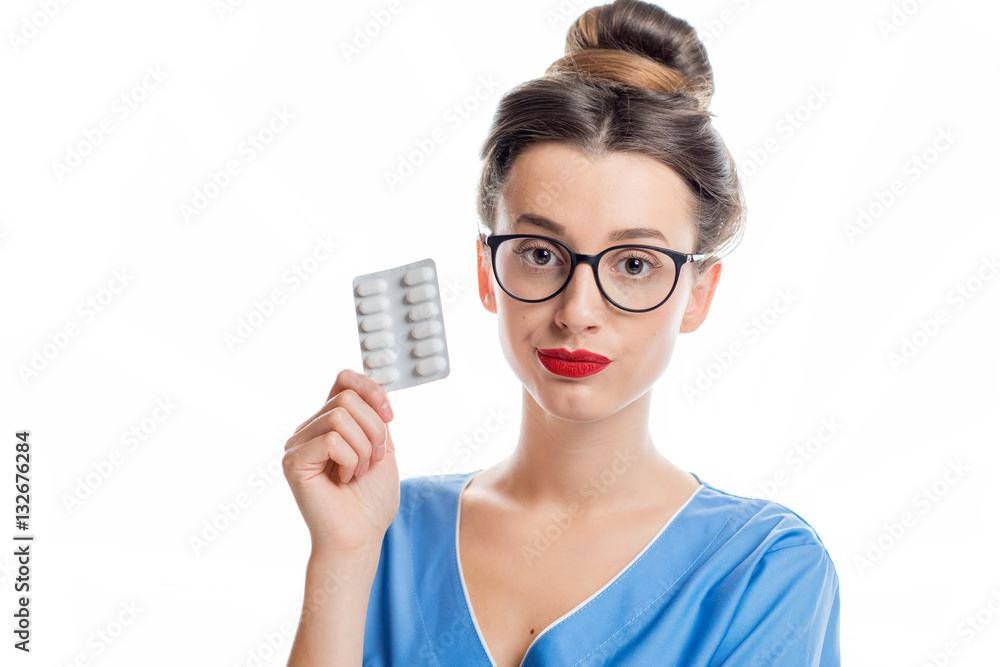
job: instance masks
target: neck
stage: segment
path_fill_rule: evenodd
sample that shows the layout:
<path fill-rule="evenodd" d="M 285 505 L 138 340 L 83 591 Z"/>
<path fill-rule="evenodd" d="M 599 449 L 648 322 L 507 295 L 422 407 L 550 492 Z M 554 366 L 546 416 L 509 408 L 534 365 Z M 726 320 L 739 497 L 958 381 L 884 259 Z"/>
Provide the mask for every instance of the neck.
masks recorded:
<path fill-rule="evenodd" d="M 563 419 L 543 410 L 525 388 L 522 395 L 522 418 L 518 443 L 514 453 L 503 463 L 497 488 L 526 510 L 532 512 L 566 511 L 575 504 L 588 515 L 597 516 L 633 509 L 640 509 L 652 498 L 662 495 L 665 485 L 674 487 L 690 483 L 692 477 L 669 462 L 655 448 L 648 429 L 651 390 L 626 406 L 601 420 L 583 422 Z"/>

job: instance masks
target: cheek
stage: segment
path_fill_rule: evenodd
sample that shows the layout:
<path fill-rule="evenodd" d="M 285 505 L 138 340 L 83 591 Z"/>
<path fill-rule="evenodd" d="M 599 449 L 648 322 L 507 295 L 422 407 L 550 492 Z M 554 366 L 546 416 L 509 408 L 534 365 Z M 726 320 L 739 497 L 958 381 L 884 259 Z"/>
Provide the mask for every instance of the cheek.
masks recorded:
<path fill-rule="evenodd" d="M 509 299 L 500 299 L 497 304 L 498 327 L 501 347 L 509 362 L 513 364 L 518 356 L 524 357 L 529 351 L 531 336 L 534 329 L 531 314 L 524 309 L 510 303 Z"/>
<path fill-rule="evenodd" d="M 660 308 L 665 311 L 659 317 L 642 327 L 636 326 L 622 332 L 622 340 L 635 341 L 634 348 L 639 353 L 635 356 L 636 362 L 636 371 L 642 373 L 645 369 L 661 371 L 670 360 L 678 338 L 680 324 L 683 319 L 683 311 L 678 308 L 669 308 L 666 304 Z"/>

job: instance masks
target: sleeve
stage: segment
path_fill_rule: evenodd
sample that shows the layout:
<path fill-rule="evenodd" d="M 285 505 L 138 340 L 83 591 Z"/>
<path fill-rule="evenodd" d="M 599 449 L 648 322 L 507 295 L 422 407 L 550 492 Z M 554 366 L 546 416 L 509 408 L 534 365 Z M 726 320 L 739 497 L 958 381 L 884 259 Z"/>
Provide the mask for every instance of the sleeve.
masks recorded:
<path fill-rule="evenodd" d="M 840 619 L 839 579 L 826 548 L 820 543 L 781 547 L 767 552 L 756 565 L 744 591 L 731 622 L 710 664 L 714 667 L 750 667 L 762 665 L 777 667 L 840 667 L 839 623 Z"/>

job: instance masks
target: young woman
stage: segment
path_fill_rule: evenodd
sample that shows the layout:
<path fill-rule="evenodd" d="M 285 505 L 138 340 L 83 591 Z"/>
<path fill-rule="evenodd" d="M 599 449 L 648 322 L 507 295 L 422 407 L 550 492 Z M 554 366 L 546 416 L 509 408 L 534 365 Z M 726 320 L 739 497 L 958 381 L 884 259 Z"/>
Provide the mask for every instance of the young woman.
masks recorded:
<path fill-rule="evenodd" d="M 387 393 L 368 377 L 345 369 L 339 374 L 325 404 L 296 430 L 285 446 L 284 471 L 312 536 L 303 611 L 289 666 L 373 665 L 678 665 L 682 666 L 839 665 L 839 584 L 834 565 L 816 532 L 798 515 L 776 503 L 733 496 L 676 467 L 658 451 L 648 424 L 652 388 L 669 363 L 678 334 L 693 331 L 705 320 L 721 274 L 720 256 L 741 236 L 746 211 L 733 160 L 711 123 L 712 69 L 693 28 L 653 4 L 619 0 L 586 11 L 569 30 L 566 53 L 540 78 L 513 88 L 501 100 L 485 143 L 478 201 L 484 231 L 477 240 L 481 301 L 497 317 L 502 351 L 523 386 L 521 429 L 513 456 L 488 469 L 399 480 Z"/>

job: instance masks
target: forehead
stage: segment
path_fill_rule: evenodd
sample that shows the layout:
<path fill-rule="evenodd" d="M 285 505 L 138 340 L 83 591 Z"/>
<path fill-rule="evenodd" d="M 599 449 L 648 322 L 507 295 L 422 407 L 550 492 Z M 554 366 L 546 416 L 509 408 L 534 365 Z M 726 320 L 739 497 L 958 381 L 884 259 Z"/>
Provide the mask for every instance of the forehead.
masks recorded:
<path fill-rule="evenodd" d="M 553 142 L 545 142 L 528 147 L 516 159 L 498 207 L 500 233 L 521 232 L 556 236 L 586 248 L 614 238 L 624 239 L 623 230 L 640 228 L 660 234 L 630 234 L 641 243 L 663 242 L 657 237 L 662 236 L 670 248 L 693 244 L 695 236 L 693 212 L 694 197 L 684 180 L 671 168 L 643 154 L 616 152 L 595 158 L 569 145 Z M 530 222 L 539 218 L 547 219 L 566 229 L 562 234 Z"/>

